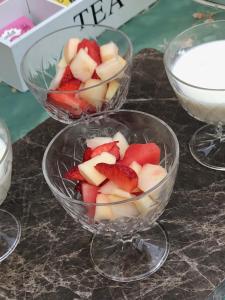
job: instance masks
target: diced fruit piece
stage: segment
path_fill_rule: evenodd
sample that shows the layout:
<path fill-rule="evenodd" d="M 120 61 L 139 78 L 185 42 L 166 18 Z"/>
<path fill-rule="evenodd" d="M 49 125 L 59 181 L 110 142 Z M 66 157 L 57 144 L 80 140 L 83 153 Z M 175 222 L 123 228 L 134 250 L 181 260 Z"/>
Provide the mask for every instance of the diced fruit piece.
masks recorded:
<path fill-rule="evenodd" d="M 118 49 L 117 45 L 113 42 L 108 42 L 110 43 L 105 44 L 100 47 L 100 53 L 102 62 L 104 62 L 113 58 L 117 56 L 118 54 L 119 49 Z"/>
<path fill-rule="evenodd" d="M 126 151 L 123 160 L 120 162 L 125 165 L 129 165 L 134 161 L 135 161 L 141 165 L 148 164 L 146 163 L 153 164 L 159 164 L 160 160 L 160 148 L 154 143 L 148 143 L 144 144 L 133 144 L 128 147 Z"/>
<path fill-rule="evenodd" d="M 59 86 L 58 90 L 67 91 L 72 91 L 79 90 L 80 85 L 80 81 L 76 79 L 73 79 L 69 81 L 64 83 L 60 84 L 60 88 Z"/>
<path fill-rule="evenodd" d="M 75 191 L 80 193 L 81 195 L 81 189 L 82 191 L 81 186 L 81 182 L 77 182 L 76 186 L 75 187 Z"/>
<path fill-rule="evenodd" d="M 117 161 L 116 160 L 115 156 L 109 153 L 105 152 L 104 152 L 99 155 L 93 158 L 78 165 L 79 170 L 82 175 L 88 183 L 98 186 L 106 179 L 106 176 L 98 171 L 95 166 L 100 163 L 107 163 L 108 165 L 113 164 Z"/>
<path fill-rule="evenodd" d="M 77 52 L 78 45 L 80 42 L 80 40 L 76 38 L 70 38 L 66 44 L 64 48 L 64 54 L 65 60 L 67 64 L 71 64 L 70 63 L 75 56 Z"/>
<path fill-rule="evenodd" d="M 149 196 L 144 196 L 146 197 L 142 197 L 134 202 L 135 205 L 139 212 L 143 215 L 147 214 L 149 211 L 156 208 L 156 202 L 152 200 Z"/>
<path fill-rule="evenodd" d="M 60 85 L 65 83 L 74 79 L 74 77 L 72 73 L 69 64 L 65 69 L 65 71 L 61 80 Z"/>
<path fill-rule="evenodd" d="M 120 156 L 119 149 L 117 145 L 117 142 L 111 142 L 109 143 L 103 144 L 99 146 L 92 150 L 91 158 L 92 157 L 94 157 L 101 154 L 103 152 L 108 152 L 116 157 L 117 161 L 118 160 Z"/>
<path fill-rule="evenodd" d="M 118 146 L 120 150 L 120 154 L 122 160 L 123 158 L 125 153 L 129 145 L 126 139 L 122 133 L 121 132 L 117 132 L 113 137 L 114 142 L 115 141 L 118 141 Z"/>
<path fill-rule="evenodd" d="M 51 82 L 49 88 L 50 90 L 54 90 L 58 88 L 60 84 L 64 74 L 65 70 L 65 68 L 58 68 L 58 69 L 55 76 Z"/>
<path fill-rule="evenodd" d="M 114 219 L 124 217 L 128 217 L 130 218 L 135 217 L 139 214 L 137 209 L 133 203 L 131 202 L 127 202 L 129 203 L 124 203 L 113 205 L 112 204 L 111 209 L 113 216 Z M 108 195 L 108 198 L 111 203 L 113 203 L 127 199 L 126 197 L 121 197 L 123 198 L 113 195 Z"/>
<path fill-rule="evenodd" d="M 88 55 L 84 49 L 80 49 L 76 56 L 75 57 L 72 61 L 70 65 L 71 70 L 74 77 L 82 81 L 83 82 L 85 82 L 91 78 L 97 65 L 97 63 Z"/>
<path fill-rule="evenodd" d="M 86 81 L 83 88 L 88 90 L 86 90 L 80 92 L 80 97 L 85 100 L 91 104 L 96 107 L 101 107 L 102 103 L 105 99 L 105 97 L 107 89 L 107 85 L 106 83 L 102 83 L 102 81 L 98 79 L 90 79 Z"/>
<path fill-rule="evenodd" d="M 102 194 L 114 195 L 119 197 L 130 198 L 132 197 L 132 195 L 126 191 L 121 189 L 115 184 L 111 181 L 109 181 L 103 185 L 99 188 L 99 192 L 104 193 Z"/>
<path fill-rule="evenodd" d="M 83 162 L 87 161 L 87 160 L 91 159 L 92 149 L 88 147 L 87 147 L 84 152 L 83 157 Z"/>
<path fill-rule="evenodd" d="M 98 163 L 95 168 L 102 174 L 110 180 L 114 182 L 117 186 L 123 189 L 128 192 L 130 192 L 136 188 L 138 184 L 138 179 L 137 175 L 132 169 L 127 166 L 122 165 L 117 163 L 113 165 L 112 164 L 104 163 Z"/>
<path fill-rule="evenodd" d="M 109 101 L 113 98 L 117 91 L 120 85 L 118 81 L 114 80 L 112 81 L 108 84 L 108 86 L 105 98 L 107 100 L 105 101 Z"/>
<path fill-rule="evenodd" d="M 57 65 L 57 69 L 61 68 L 65 69 L 67 67 L 67 63 L 64 56 L 63 56 L 60 61 L 59 61 Z"/>
<path fill-rule="evenodd" d="M 96 199 L 98 192 L 98 188 L 96 186 L 88 184 L 89 183 L 82 183 L 81 188 L 82 197 L 84 202 L 87 203 L 96 203 Z M 93 218 L 95 215 L 95 205 L 89 205 L 91 206 L 87 206 L 87 213 L 90 218 Z"/>
<path fill-rule="evenodd" d="M 135 161 L 134 161 L 130 164 L 130 168 L 134 170 L 138 176 L 140 174 L 142 167 L 142 166 Z"/>
<path fill-rule="evenodd" d="M 101 64 L 96 68 L 96 72 L 98 76 L 99 76 L 101 80 L 107 80 L 114 76 L 122 70 L 123 66 L 123 64 L 122 66 L 120 60 L 117 56 L 116 58 L 113 58 Z"/>
<path fill-rule="evenodd" d="M 79 171 L 78 167 L 76 166 L 73 167 L 67 171 L 64 175 L 64 178 L 74 181 L 85 181 L 84 177 L 83 177 Z"/>
<path fill-rule="evenodd" d="M 96 138 L 88 139 L 87 138 L 86 143 L 89 148 L 93 149 L 101 145 L 108 143 L 113 142 L 112 138 L 108 137 L 94 137 Z"/>
<path fill-rule="evenodd" d="M 78 52 L 81 49 L 87 49 L 87 51 L 88 55 L 97 63 L 98 66 L 101 63 L 100 48 L 96 41 L 92 40 L 84 39 L 79 43 L 78 48 Z"/>
<path fill-rule="evenodd" d="M 108 220 L 112 220 L 113 218 L 112 210 L 111 209 L 111 205 L 106 205 L 102 206 L 96 206 L 95 213 L 95 218 L 94 216 L 95 221 Z M 98 204 L 109 203 L 108 195 L 98 194 L 96 199 L 96 203 Z"/>
<path fill-rule="evenodd" d="M 138 187 L 144 192 L 152 188 L 158 184 L 161 180 L 163 180 L 167 173 L 166 169 L 160 166 L 161 165 L 145 164 L 142 168 L 142 169 L 139 175 L 138 183 Z"/>

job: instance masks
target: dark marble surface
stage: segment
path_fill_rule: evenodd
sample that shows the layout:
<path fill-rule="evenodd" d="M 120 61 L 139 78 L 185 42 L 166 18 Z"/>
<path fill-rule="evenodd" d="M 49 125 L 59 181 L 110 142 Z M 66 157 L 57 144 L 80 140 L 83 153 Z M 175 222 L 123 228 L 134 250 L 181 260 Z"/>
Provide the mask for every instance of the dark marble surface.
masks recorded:
<path fill-rule="evenodd" d="M 188 116 L 177 101 L 165 75 L 161 54 L 151 50 L 144 50 L 136 56 L 134 63 L 133 78 L 130 89 L 129 97 L 131 101 L 126 107 L 142 110 L 156 115 L 167 122 L 175 131 L 179 139 L 181 151 L 180 166 L 174 191 L 168 206 L 161 219 L 169 235 L 171 246 L 170 252 L 167 260 L 161 269 L 153 275 L 141 281 L 127 284 L 121 284 L 105 279 L 94 271 L 89 255 L 89 245 L 91 238 L 91 234 L 84 230 L 68 216 L 52 195 L 42 175 L 41 163 L 44 151 L 49 141 L 64 126 L 50 119 L 41 125 L 21 140 L 14 144 L 14 149 L 13 181 L 10 193 L 3 206 L 16 215 L 20 219 L 22 226 L 22 234 L 21 241 L 13 254 L 0 265 L 0 299 L 73 300 L 83 299 L 102 300 L 129 300 L 140 299 L 145 300 L 158 299 L 174 300 L 191 299 L 202 300 L 225 278 L 225 180 L 224 173 L 207 169 L 195 162 L 191 156 L 187 144 L 193 132 L 199 127 L 200 123 Z"/>

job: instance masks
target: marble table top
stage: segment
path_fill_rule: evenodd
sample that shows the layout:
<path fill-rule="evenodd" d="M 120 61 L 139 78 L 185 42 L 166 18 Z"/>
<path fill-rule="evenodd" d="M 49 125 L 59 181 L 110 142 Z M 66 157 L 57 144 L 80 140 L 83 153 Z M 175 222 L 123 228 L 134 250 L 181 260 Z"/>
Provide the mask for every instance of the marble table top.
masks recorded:
<path fill-rule="evenodd" d="M 157 272 L 148 278 L 134 283 L 120 284 L 104 278 L 94 271 L 89 255 L 89 246 L 92 236 L 71 218 L 54 198 L 45 182 L 42 174 L 41 163 L 46 146 L 56 133 L 64 126 L 53 120 L 49 119 L 13 145 L 14 157 L 12 186 L 8 197 L 3 206 L 19 218 L 22 225 L 22 235 L 20 243 L 12 255 L 0 265 L 0 300 L 4 299 L 67 300 L 89 299 L 96 300 L 133 300 L 140 299 L 145 300 L 158 299 L 174 300 L 193 299 L 200 300 L 205 299 L 210 293 L 225 277 L 225 180 L 224 173 L 205 168 L 193 160 L 188 148 L 188 142 L 192 134 L 201 124 L 189 116 L 180 106 L 168 82 L 164 69 L 161 54 L 151 49 L 144 49 L 135 57 L 132 83 L 130 87 L 129 97 L 130 102 L 124 107 L 145 111 L 161 118 L 171 126 L 178 136 L 181 151 L 180 166 L 173 194 L 165 212 L 160 219 L 168 233 L 171 247 L 167 261 Z"/>

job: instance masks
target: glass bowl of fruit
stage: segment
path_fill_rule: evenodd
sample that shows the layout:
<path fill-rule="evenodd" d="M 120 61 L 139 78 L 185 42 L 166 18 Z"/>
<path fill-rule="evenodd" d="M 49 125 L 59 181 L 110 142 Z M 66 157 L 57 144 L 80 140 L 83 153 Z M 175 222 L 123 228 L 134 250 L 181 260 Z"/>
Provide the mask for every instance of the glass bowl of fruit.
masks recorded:
<path fill-rule="evenodd" d="M 54 32 L 44 37 L 37 42 L 26 52 L 21 65 L 21 70 L 25 81 L 30 90 L 36 98 L 50 115 L 55 119 L 68 124 L 81 117 L 105 111 L 118 109 L 122 106 L 126 99 L 131 75 L 132 53 L 132 45 L 127 35 L 120 31 L 105 26 L 97 25 L 86 25 L 82 27 L 78 26 L 68 27 Z"/>
<path fill-rule="evenodd" d="M 96 270 L 101 274 L 116 281 L 126 282 L 141 279 L 155 272 L 164 262 L 168 254 L 169 245 L 166 232 L 156 221 L 163 212 L 172 193 L 178 167 L 179 155 L 179 145 L 175 134 L 168 125 L 156 117 L 143 112 L 128 110 L 111 111 L 89 119 L 82 119 L 67 126 L 55 136 L 46 149 L 42 163 L 44 177 L 55 197 L 69 214 L 86 229 L 94 234 L 91 246 L 91 257 Z"/>

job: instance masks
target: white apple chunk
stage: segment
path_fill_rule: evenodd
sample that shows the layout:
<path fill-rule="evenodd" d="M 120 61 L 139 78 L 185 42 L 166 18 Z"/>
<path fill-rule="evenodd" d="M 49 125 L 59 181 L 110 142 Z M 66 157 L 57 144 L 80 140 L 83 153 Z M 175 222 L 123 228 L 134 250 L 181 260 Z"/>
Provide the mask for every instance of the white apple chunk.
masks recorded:
<path fill-rule="evenodd" d="M 137 175 L 139 175 L 141 171 L 142 167 L 140 164 L 135 161 L 133 161 L 130 165 L 129 167 L 135 171 Z"/>
<path fill-rule="evenodd" d="M 101 206 L 96 205 L 95 211 L 95 215 L 94 217 L 95 221 L 108 220 L 112 220 L 113 218 L 112 210 L 111 209 L 111 205 L 107 205 Z M 98 194 L 96 199 L 96 203 L 98 204 L 109 203 L 108 195 Z"/>
<path fill-rule="evenodd" d="M 65 69 L 67 65 L 67 63 L 64 56 L 63 56 L 59 62 L 58 61 L 57 67 L 57 71 L 60 67 L 61 68 Z"/>
<path fill-rule="evenodd" d="M 120 151 L 120 156 L 122 160 L 123 158 L 125 153 L 129 145 L 125 137 L 124 136 L 121 132 L 117 132 L 113 137 L 113 141 L 118 141 L 117 146 L 119 147 Z"/>
<path fill-rule="evenodd" d="M 104 194 L 113 195 L 120 197 L 131 198 L 132 196 L 131 194 L 126 191 L 125 191 L 121 189 L 115 184 L 111 181 L 108 181 L 108 182 L 104 184 L 104 185 L 100 187 L 99 191 Z"/>
<path fill-rule="evenodd" d="M 86 141 L 87 147 L 91 148 L 92 149 L 96 148 L 97 147 L 106 143 L 114 142 L 112 141 L 114 140 L 110 137 L 93 137 L 95 138 L 87 139 Z"/>
<path fill-rule="evenodd" d="M 80 172 L 87 182 L 96 186 L 99 186 L 106 178 L 106 177 L 96 170 L 95 166 L 99 163 L 115 164 L 116 160 L 115 156 L 107 152 L 104 152 L 99 155 L 78 165 L 79 170 Z"/>
<path fill-rule="evenodd" d="M 127 62 L 120 57 L 118 56 L 106 61 L 101 64 L 96 68 L 96 72 L 100 79 L 103 80 L 107 80 L 114 76 L 122 70 L 124 66 L 124 61 L 125 63 Z"/>
<path fill-rule="evenodd" d="M 102 62 L 104 62 L 113 58 L 114 56 L 115 58 L 118 54 L 119 49 L 118 49 L 117 45 L 113 42 L 108 42 L 110 43 L 105 44 L 100 47 L 100 54 Z"/>
<path fill-rule="evenodd" d="M 65 70 L 65 68 L 58 68 L 55 76 L 51 82 L 49 88 L 49 89 L 54 90 L 58 88 L 63 77 Z"/>
<path fill-rule="evenodd" d="M 149 211 L 155 209 L 157 204 L 156 203 L 155 201 L 148 196 L 144 196 L 146 197 L 143 197 L 135 201 L 134 203 L 139 212 L 143 215 L 147 214 Z"/>
<path fill-rule="evenodd" d="M 78 46 L 80 42 L 80 40 L 76 38 L 70 38 L 66 44 L 64 48 L 64 54 L 65 60 L 67 64 L 71 64 L 70 63 L 73 59 L 75 56 L 76 55 Z"/>
<path fill-rule="evenodd" d="M 131 218 L 134 217 L 138 216 L 138 211 L 134 204 L 132 202 L 128 202 L 126 203 L 116 204 L 111 206 L 111 208 L 114 219 L 118 218 L 127 217 Z M 122 198 L 114 195 L 108 195 L 108 198 L 111 203 L 119 202 L 120 201 L 128 199 L 123 197 Z"/>
<path fill-rule="evenodd" d="M 118 81 L 114 80 L 110 82 L 109 82 L 105 98 L 106 102 L 110 101 L 115 95 L 118 89 L 119 89 L 120 83 Z"/>
<path fill-rule="evenodd" d="M 107 89 L 107 85 L 106 83 L 102 83 L 102 81 L 97 79 L 90 79 L 86 81 L 83 87 L 84 89 L 88 88 L 90 89 L 85 90 L 80 92 L 80 95 L 81 99 L 85 100 L 92 105 L 96 107 L 101 106 L 103 101 L 105 100 L 105 97 Z"/>
<path fill-rule="evenodd" d="M 85 82 L 91 78 L 94 72 L 97 65 L 97 63 L 88 55 L 84 49 L 80 49 L 75 57 L 72 61 L 70 65 L 70 68 L 72 73 L 74 77 L 82 81 L 83 82 Z"/>

